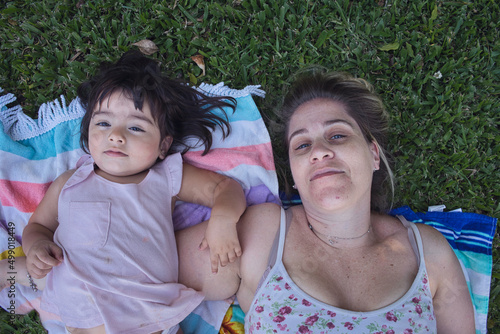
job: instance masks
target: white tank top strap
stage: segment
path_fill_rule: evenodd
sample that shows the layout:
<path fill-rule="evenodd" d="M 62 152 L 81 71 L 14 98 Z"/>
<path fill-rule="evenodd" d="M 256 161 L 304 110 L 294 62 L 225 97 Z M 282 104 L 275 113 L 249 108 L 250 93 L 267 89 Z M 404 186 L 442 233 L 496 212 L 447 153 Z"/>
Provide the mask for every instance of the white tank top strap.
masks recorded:
<path fill-rule="evenodd" d="M 420 262 L 423 257 L 423 248 L 421 236 L 417 227 L 414 223 L 408 221 L 404 216 L 398 215 L 397 216 L 397 217 L 407 229 L 408 231 L 408 235 L 410 243 L 417 257 L 418 262 L 420 265 Z"/>
<path fill-rule="evenodd" d="M 257 291 L 259 290 L 261 286 L 265 281 L 269 273 L 276 263 L 277 260 L 281 261 L 282 259 L 284 246 L 285 236 L 291 221 L 291 211 L 286 211 L 281 207 L 280 226 L 277 232 L 274 240 L 271 249 L 268 260 L 268 265 L 258 284 Z"/>
<path fill-rule="evenodd" d="M 268 263 L 268 267 L 271 268 L 275 265 L 277 259 L 281 260 L 283 255 L 284 243 L 286 234 L 290 225 L 291 219 L 291 211 L 285 211 L 282 206 L 281 211 L 280 226 L 277 233 L 270 251 Z"/>

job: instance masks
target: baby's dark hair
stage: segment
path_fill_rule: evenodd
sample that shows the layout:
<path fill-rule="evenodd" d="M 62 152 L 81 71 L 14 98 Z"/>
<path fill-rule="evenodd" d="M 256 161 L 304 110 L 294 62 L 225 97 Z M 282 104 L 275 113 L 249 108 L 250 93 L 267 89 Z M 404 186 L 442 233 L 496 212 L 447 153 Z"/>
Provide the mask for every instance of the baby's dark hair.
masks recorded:
<path fill-rule="evenodd" d="M 136 51 L 128 51 L 115 63 L 102 63 L 98 74 L 78 87 L 77 93 L 81 103 L 86 111 L 81 123 L 81 132 L 80 143 L 83 150 L 88 153 L 88 130 L 94 111 L 108 98 L 115 92 L 119 91 L 127 98 L 133 101 L 136 108 L 142 110 L 144 103 L 148 104 L 154 119 L 158 124 L 162 139 L 169 135 L 173 137 L 173 142 L 168 154 L 178 149 L 184 153 L 193 147 L 185 143 L 186 139 L 193 137 L 199 138 L 204 147 L 203 155 L 209 152 L 212 144 L 212 132 L 218 126 L 222 131 L 224 139 L 230 132 L 229 122 L 223 107 L 235 110 L 236 102 L 232 97 L 209 96 L 181 82 L 169 78 L 163 74 L 158 63 Z M 216 115 L 213 111 L 219 109 L 223 116 Z"/>

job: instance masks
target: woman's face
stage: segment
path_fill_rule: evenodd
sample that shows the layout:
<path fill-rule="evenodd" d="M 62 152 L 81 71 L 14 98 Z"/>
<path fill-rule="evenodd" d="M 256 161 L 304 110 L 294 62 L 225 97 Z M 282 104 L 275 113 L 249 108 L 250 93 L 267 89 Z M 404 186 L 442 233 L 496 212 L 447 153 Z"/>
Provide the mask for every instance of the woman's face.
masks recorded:
<path fill-rule="evenodd" d="M 289 146 L 289 155 L 291 171 L 298 191 L 305 206 L 313 205 L 317 209 L 325 211 L 352 208 L 362 204 L 370 206 L 370 197 L 373 172 L 379 168 L 380 159 L 378 150 L 375 144 L 366 141 L 358 125 L 353 118 L 349 116 L 342 104 L 329 99 L 319 98 L 307 102 L 299 106 L 291 118 L 287 135 Z"/>

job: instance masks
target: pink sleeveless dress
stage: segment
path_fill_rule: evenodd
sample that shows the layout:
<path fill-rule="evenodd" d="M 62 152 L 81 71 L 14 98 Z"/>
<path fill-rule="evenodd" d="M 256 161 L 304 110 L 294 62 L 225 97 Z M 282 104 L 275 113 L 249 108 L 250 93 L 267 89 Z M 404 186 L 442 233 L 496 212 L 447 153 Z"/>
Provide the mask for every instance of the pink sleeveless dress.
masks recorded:
<path fill-rule="evenodd" d="M 140 184 L 117 184 L 95 174 L 93 159 L 89 156 L 82 157 L 78 163 L 78 169 L 63 187 L 59 199 L 59 225 L 53 239 L 64 250 L 64 260 L 62 264 L 54 268 L 49 275 L 42 297 L 42 307 L 49 311 L 60 315 L 66 327 L 89 328 L 104 324 L 108 333 L 149 333 L 174 327 L 190 313 L 203 299 L 203 295 L 178 283 L 178 257 L 172 221 L 171 198 L 179 192 L 182 176 L 182 159 L 180 154 L 174 154 L 153 166 Z"/>

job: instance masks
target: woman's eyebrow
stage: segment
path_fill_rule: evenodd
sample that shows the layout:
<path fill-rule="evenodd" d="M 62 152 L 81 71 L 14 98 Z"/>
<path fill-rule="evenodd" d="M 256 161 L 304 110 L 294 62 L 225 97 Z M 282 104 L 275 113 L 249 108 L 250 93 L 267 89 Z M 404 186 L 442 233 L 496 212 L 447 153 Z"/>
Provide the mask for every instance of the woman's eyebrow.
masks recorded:
<path fill-rule="evenodd" d="M 290 142 L 293 137 L 301 134 L 309 132 L 304 128 L 294 131 L 289 137 L 288 140 Z"/>
<path fill-rule="evenodd" d="M 352 128 L 355 128 L 355 126 L 350 122 L 344 119 L 336 119 L 332 120 L 329 120 L 324 122 L 325 127 L 326 126 L 339 123 L 342 123 Z"/>
<path fill-rule="evenodd" d="M 355 128 L 352 123 L 346 120 L 342 119 L 332 119 L 334 120 L 329 120 L 324 122 L 323 124 L 325 127 L 328 126 L 339 123 L 344 124 L 354 129 Z M 309 131 L 304 128 L 302 128 L 295 131 L 289 136 L 288 141 L 290 142 L 293 137 L 307 132 Z"/>

